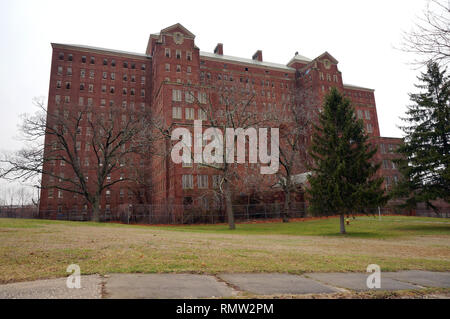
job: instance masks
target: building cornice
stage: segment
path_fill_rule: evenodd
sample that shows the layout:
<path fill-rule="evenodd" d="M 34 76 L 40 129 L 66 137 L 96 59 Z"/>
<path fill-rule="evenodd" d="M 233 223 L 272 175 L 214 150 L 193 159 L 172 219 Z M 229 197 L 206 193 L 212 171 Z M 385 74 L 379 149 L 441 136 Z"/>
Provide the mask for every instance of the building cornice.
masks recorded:
<path fill-rule="evenodd" d="M 149 55 L 138 53 L 110 49 L 81 45 L 69 44 L 51 43 L 53 49 L 68 49 L 83 52 L 87 52 L 105 54 L 116 56 L 126 57 L 131 58 L 136 58 L 145 60 L 153 58 Z"/>
<path fill-rule="evenodd" d="M 201 51 L 200 52 L 200 58 L 217 61 L 224 62 L 229 62 L 242 65 L 261 68 L 269 69 L 280 70 L 288 72 L 295 72 L 295 69 L 282 64 L 272 63 L 271 62 L 257 61 L 249 59 L 231 56 L 226 55 L 222 55 Z"/>
<path fill-rule="evenodd" d="M 356 85 L 346 84 L 344 82 L 343 87 L 346 89 L 358 90 L 361 91 L 374 92 L 375 90 L 373 89 L 357 86 Z"/>

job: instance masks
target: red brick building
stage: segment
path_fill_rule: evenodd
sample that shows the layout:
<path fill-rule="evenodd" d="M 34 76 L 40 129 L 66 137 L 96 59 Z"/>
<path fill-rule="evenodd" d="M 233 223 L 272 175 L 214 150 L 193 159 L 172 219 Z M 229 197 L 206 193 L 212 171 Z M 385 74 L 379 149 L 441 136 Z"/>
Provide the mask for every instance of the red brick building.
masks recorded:
<path fill-rule="evenodd" d="M 202 52 L 195 44 L 195 36 L 179 23 L 162 30 L 159 34 L 150 34 L 146 53 L 135 53 L 78 45 L 52 44 L 53 49 L 48 106 L 48 113 L 76 104 L 119 109 L 125 113 L 133 107 L 148 110 L 164 119 L 166 125 L 192 126 L 193 120 L 202 118 L 201 110 L 190 100 L 189 95 L 197 96 L 199 101 L 203 100 L 204 88 L 216 83 L 232 83 L 253 94 L 255 106 L 262 112 L 285 109 L 293 101 L 295 93 L 308 87 L 317 96 L 317 107 L 320 107 L 322 98 L 331 87 L 337 87 L 352 101 L 358 118 L 364 120 L 364 125 L 373 142 L 379 145 L 377 159 L 383 163 L 379 174 L 386 177 L 386 188 L 397 180 L 398 173 L 391 161 L 393 145 L 401 144 L 401 139 L 380 137 L 374 90 L 344 83 L 337 59 L 327 52 L 313 59 L 297 54 L 286 64 L 264 62 L 262 51 L 258 50 L 247 58 L 224 55 L 224 46 L 219 42 L 213 52 Z M 111 187 L 101 200 L 101 210 L 110 210 L 122 205 L 133 205 L 139 203 L 166 204 L 182 204 L 187 202 L 200 202 L 209 189 L 215 188 L 215 171 L 196 164 L 190 166 L 174 163 L 169 159 L 153 158 L 151 164 L 146 163 L 142 170 L 149 169 L 152 177 L 152 188 L 143 192 L 148 195 L 145 201 L 130 193 L 131 183 L 120 183 Z M 87 205 L 72 194 L 44 188 L 41 192 L 40 210 L 88 209 Z M 44 176 L 42 182 L 45 187 L 55 182 Z M 56 164 L 53 170 L 63 172 L 69 168 Z M 86 147 L 86 157 L 90 156 Z M 141 162 L 148 159 L 135 159 Z M 89 134 L 85 130 L 82 135 Z"/>

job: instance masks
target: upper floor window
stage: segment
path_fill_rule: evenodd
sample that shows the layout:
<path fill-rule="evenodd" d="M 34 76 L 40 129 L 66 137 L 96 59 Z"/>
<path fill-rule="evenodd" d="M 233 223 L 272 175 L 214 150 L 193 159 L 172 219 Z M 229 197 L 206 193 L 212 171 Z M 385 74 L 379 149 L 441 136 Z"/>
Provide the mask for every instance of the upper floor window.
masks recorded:
<path fill-rule="evenodd" d="M 123 66 L 124 68 L 128 68 L 128 62 L 124 61 L 126 62 L 123 62 Z"/>
<path fill-rule="evenodd" d="M 62 53 L 59 53 L 59 60 L 64 60 L 64 53 L 60 52 Z"/>
<path fill-rule="evenodd" d="M 105 59 L 107 58 L 103 59 L 103 65 L 105 65 L 105 67 L 108 63 L 107 59 Z"/>
<path fill-rule="evenodd" d="M 176 57 L 177 59 L 181 59 L 181 50 L 176 50 Z"/>
<path fill-rule="evenodd" d="M 90 60 L 90 64 L 95 64 L 95 57 L 91 57 Z"/>
<path fill-rule="evenodd" d="M 71 54 L 69 54 L 68 59 L 68 61 L 72 61 L 73 59 L 73 55 Z"/>
<path fill-rule="evenodd" d="M 81 63 L 86 63 L 86 56 L 82 56 L 81 61 L 83 62 Z"/>
<path fill-rule="evenodd" d="M 144 64 L 141 65 L 141 70 L 145 70 L 146 69 L 146 65 Z"/>
<path fill-rule="evenodd" d="M 170 48 L 165 48 L 165 56 L 169 58 L 170 58 L 171 54 L 171 52 Z"/>
<path fill-rule="evenodd" d="M 186 54 L 186 59 L 189 61 L 193 60 L 192 59 L 192 52 L 191 51 L 187 51 Z"/>
<path fill-rule="evenodd" d="M 116 66 L 116 61 L 113 59 L 111 62 L 111 66 L 114 67 Z"/>
<path fill-rule="evenodd" d="M 182 99 L 181 94 L 181 90 L 175 90 L 175 88 L 172 92 L 172 100 L 175 101 L 181 101 Z"/>

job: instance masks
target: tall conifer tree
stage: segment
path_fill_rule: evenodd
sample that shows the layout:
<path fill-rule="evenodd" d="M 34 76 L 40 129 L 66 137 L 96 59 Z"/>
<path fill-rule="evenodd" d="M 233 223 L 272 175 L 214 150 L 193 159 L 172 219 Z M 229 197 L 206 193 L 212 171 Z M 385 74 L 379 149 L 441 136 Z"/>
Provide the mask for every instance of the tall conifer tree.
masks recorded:
<path fill-rule="evenodd" d="M 314 128 L 310 154 L 314 162 L 311 171 L 307 193 L 309 199 L 311 213 L 318 215 L 340 215 L 340 232 L 345 233 L 344 215 L 362 212 L 374 212 L 376 207 L 386 201 L 381 185 L 383 180 L 374 176 L 380 164 L 375 164 L 372 159 L 377 150 L 368 141 L 368 136 L 364 131 L 362 121 L 356 119 L 354 110 L 349 100 L 343 97 L 335 87 L 326 96 L 322 113 L 319 116 L 318 124 Z"/>
<path fill-rule="evenodd" d="M 426 72 L 421 74 L 418 78 L 421 83 L 415 86 L 422 92 L 409 95 L 412 103 L 408 108 L 406 117 L 402 119 L 407 124 L 401 127 L 405 134 L 404 144 L 399 147 L 397 151 L 402 157 L 398 162 L 399 169 L 403 176 L 397 186 L 393 189 L 392 196 L 405 199 L 404 207 L 414 208 L 417 203 L 424 202 L 438 213 L 438 209 L 432 202 L 433 200 L 440 199 L 450 202 L 450 79 L 446 74 L 446 70 L 441 71 L 437 63 L 428 63 Z"/>

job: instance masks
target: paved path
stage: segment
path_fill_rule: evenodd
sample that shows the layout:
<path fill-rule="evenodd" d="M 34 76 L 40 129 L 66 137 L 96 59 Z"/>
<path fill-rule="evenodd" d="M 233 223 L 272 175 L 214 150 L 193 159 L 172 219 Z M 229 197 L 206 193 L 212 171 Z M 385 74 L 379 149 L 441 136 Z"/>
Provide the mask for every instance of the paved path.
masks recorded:
<path fill-rule="evenodd" d="M 162 298 L 199 298 L 232 297 L 246 292 L 257 295 L 276 295 L 287 294 L 291 295 L 314 294 L 369 290 L 365 284 L 369 273 L 310 273 L 302 275 L 296 275 L 273 273 L 259 273 L 257 274 L 220 274 L 216 276 L 187 274 L 113 274 L 102 277 L 97 275 L 81 276 L 81 289 L 70 289 L 66 287 L 66 278 L 55 279 L 0 285 L 0 299 L 11 298 L 27 298 L 36 299 L 59 298 L 69 299 L 90 298 L 149 298 L 153 299 Z M 450 272 L 406 271 L 400 272 L 386 272 L 381 274 L 381 290 L 423 289 L 429 287 L 450 288 Z"/>

